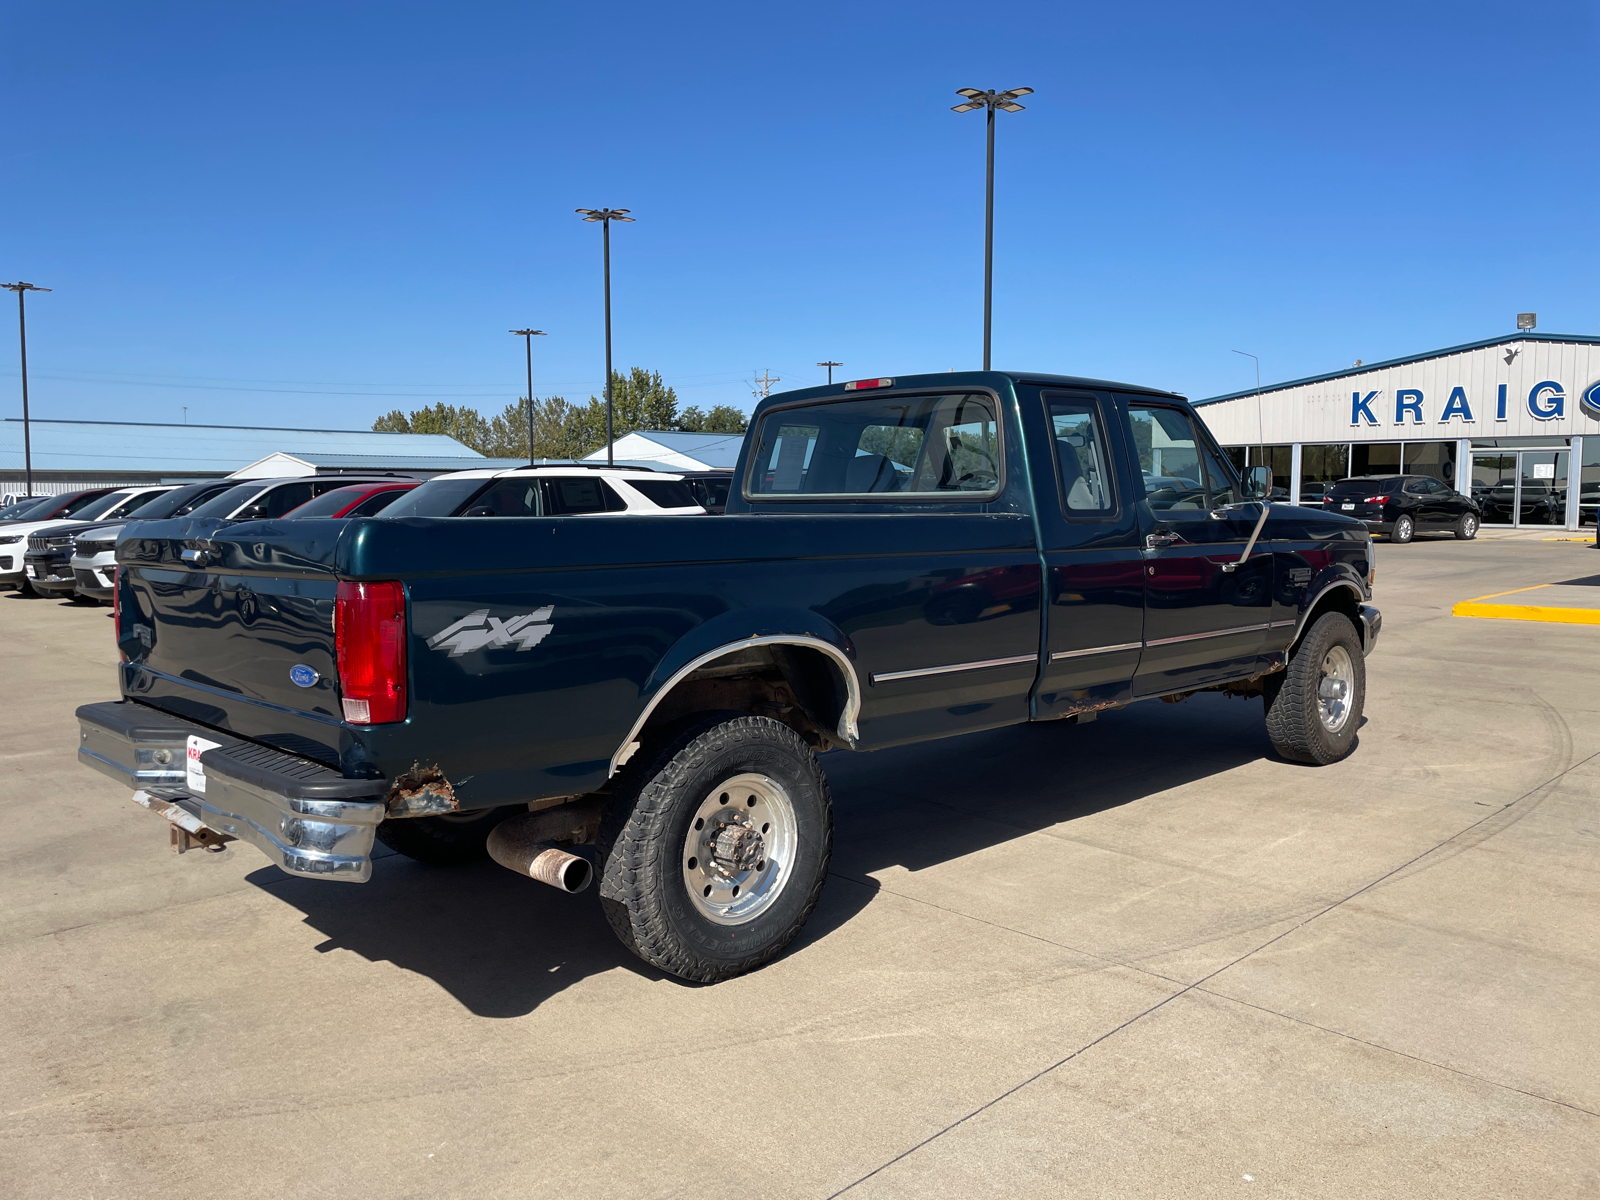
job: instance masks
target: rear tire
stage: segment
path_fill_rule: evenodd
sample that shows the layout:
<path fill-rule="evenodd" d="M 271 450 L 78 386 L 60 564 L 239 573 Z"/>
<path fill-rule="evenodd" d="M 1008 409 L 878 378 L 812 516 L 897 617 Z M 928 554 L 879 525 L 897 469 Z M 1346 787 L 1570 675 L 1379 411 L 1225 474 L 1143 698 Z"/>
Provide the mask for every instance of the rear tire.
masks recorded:
<path fill-rule="evenodd" d="M 1412 541 L 1415 533 L 1415 526 L 1414 519 L 1408 515 L 1401 515 L 1396 520 L 1390 535 L 1390 541 L 1399 544 L 1404 544 Z"/>
<path fill-rule="evenodd" d="M 607 808 L 598 839 L 601 903 L 620 941 L 643 960 L 684 980 L 714 983 L 746 973 L 771 962 L 797 936 L 812 911 L 826 877 L 832 842 L 831 795 L 817 757 L 793 729 L 769 718 L 721 712 L 696 719 L 637 755 Z"/>
<path fill-rule="evenodd" d="M 1328 612 L 1319 618 L 1302 639 L 1285 671 L 1267 677 L 1264 694 L 1267 731 L 1274 749 L 1285 759 L 1324 766 L 1347 756 L 1353 745 L 1364 709 L 1365 673 L 1361 638 L 1350 619 L 1342 613 Z"/>
<path fill-rule="evenodd" d="M 1459 540 L 1471 540 L 1475 537 L 1479 527 L 1479 521 L 1477 515 L 1470 513 L 1465 513 L 1459 518 L 1454 531 L 1454 536 Z"/>
<path fill-rule="evenodd" d="M 386 820 L 379 824 L 376 833 L 377 839 L 397 852 L 416 861 L 439 866 L 464 865 L 487 857 L 486 843 L 493 828 L 511 814 L 527 811 L 524 806 L 498 808 L 470 813 Z"/>

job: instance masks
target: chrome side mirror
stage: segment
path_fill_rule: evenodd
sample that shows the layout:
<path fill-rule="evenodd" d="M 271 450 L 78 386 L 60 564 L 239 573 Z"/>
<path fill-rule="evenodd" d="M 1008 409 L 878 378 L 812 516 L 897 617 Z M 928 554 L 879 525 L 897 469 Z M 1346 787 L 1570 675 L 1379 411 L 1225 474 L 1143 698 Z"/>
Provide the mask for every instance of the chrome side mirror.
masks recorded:
<path fill-rule="evenodd" d="M 1272 486 L 1272 472 L 1270 466 L 1258 465 L 1248 469 L 1242 482 L 1242 493 L 1246 499 L 1259 500 L 1269 497 Z"/>

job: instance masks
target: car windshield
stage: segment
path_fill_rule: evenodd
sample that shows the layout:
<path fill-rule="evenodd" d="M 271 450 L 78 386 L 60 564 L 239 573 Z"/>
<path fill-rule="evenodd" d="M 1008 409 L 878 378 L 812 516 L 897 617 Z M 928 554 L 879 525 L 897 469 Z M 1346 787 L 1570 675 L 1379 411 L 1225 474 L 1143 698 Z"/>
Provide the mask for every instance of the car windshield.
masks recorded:
<path fill-rule="evenodd" d="M 105 494 L 95 498 L 80 508 L 68 509 L 76 520 L 95 520 L 116 508 L 129 498 L 131 492 L 122 490 Z"/>
<path fill-rule="evenodd" d="M 228 489 L 205 503 L 194 508 L 188 515 L 198 518 L 227 518 L 236 510 L 263 490 L 263 486 L 259 481 L 237 485 Z"/>
<path fill-rule="evenodd" d="M 215 483 L 198 483 L 178 487 L 157 496 L 127 516 L 145 520 L 155 520 L 184 515 L 198 502 L 202 503 L 230 485 Z"/>
<path fill-rule="evenodd" d="M 121 503 L 101 514 L 103 519 L 125 519 L 141 513 L 152 504 L 164 497 L 166 490 L 128 497 Z"/>
<path fill-rule="evenodd" d="M 346 487 L 333 489 L 291 510 L 287 515 L 297 519 L 333 516 L 357 500 L 369 489 L 364 485 Z"/>
<path fill-rule="evenodd" d="M 0 510 L 0 520 L 13 520 L 23 518 L 35 510 L 42 510 L 53 503 L 54 497 L 35 497 L 19 501 Z"/>
<path fill-rule="evenodd" d="M 651 480 L 631 479 L 626 482 L 658 507 L 667 509 L 693 507 L 700 505 L 693 493 L 685 483 L 673 480 Z"/>
<path fill-rule="evenodd" d="M 454 515 L 467 501 L 493 483 L 493 479 L 477 478 L 442 477 L 423 483 L 383 509 L 378 515 L 383 519 L 409 517 L 441 517 Z"/>

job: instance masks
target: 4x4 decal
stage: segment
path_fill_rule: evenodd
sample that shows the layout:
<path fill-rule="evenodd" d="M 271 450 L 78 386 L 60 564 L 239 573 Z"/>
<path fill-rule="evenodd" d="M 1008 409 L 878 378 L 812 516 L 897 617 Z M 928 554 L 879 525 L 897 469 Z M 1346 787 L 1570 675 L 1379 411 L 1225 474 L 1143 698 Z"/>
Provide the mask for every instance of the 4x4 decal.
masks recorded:
<path fill-rule="evenodd" d="M 482 648 L 515 645 L 518 651 L 529 650 L 538 645 L 553 629 L 550 619 L 554 606 L 547 606 L 530 613 L 502 619 L 490 616 L 488 609 L 478 610 L 456 621 L 429 638 L 427 644 L 431 650 L 449 650 L 449 657 L 459 657 Z"/>

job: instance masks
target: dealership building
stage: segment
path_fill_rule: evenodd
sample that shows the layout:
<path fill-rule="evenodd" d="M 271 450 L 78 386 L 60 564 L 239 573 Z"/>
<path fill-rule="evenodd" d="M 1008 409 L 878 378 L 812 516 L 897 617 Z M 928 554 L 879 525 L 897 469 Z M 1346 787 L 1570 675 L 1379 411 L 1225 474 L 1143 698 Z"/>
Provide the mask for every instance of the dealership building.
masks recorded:
<path fill-rule="evenodd" d="M 1600 492 L 1600 336 L 1520 333 L 1197 401 L 1196 405 L 1212 432 L 1240 466 L 1266 464 L 1292 504 L 1316 497 L 1326 483 L 1354 476 L 1403 473 L 1431 476 L 1480 501 L 1485 526 L 1594 527 Z"/>

